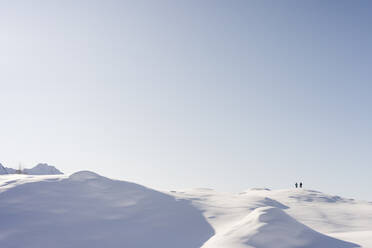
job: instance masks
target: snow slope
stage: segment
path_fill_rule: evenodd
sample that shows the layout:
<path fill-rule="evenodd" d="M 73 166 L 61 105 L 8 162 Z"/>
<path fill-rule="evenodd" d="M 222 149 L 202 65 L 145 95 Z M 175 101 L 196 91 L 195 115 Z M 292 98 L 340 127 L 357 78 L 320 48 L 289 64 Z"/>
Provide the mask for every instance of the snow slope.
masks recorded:
<path fill-rule="evenodd" d="M 18 248 L 22 247 L 33 248 L 61 248 L 86 247 L 92 248 L 113 247 L 144 248 L 154 247 L 169 248 L 194 248 L 199 247 L 215 233 L 212 228 L 205 220 L 198 209 L 194 207 L 186 200 L 177 200 L 173 197 L 132 183 L 107 179 L 91 172 L 84 171 L 73 174 L 69 177 L 63 176 L 46 176 L 6 175 L 0 177 L 0 187 L 1 191 L 0 196 L 0 248 Z"/>
<path fill-rule="evenodd" d="M 262 196 L 277 200 L 288 207 L 287 212 L 289 214 L 296 219 L 313 228 L 324 233 L 334 233 L 343 232 L 372 230 L 372 204 L 367 202 L 359 201 L 352 199 L 343 198 L 339 196 L 333 196 L 312 190 L 300 189 L 288 189 L 286 190 L 260 191 L 250 190 L 240 193 L 241 196 L 246 197 L 258 194 Z"/>
<path fill-rule="evenodd" d="M 354 244 L 335 239 L 319 233 L 300 223 L 285 213 L 282 209 L 273 207 L 259 207 L 240 220 L 227 231 L 220 233 L 214 237 L 205 245 L 202 247 L 249 247 L 270 248 L 274 247 L 279 248 L 311 248 L 316 247 L 333 248 L 345 248 L 358 247 Z"/>
<path fill-rule="evenodd" d="M 356 231 L 358 232 L 354 232 L 336 233 L 330 234 L 330 236 L 341 239 L 356 243 L 357 243 L 363 247 L 368 247 L 368 248 L 372 247 L 372 231 Z"/>
<path fill-rule="evenodd" d="M 193 205 L 202 210 L 205 217 L 215 230 L 216 234 L 202 248 L 221 247 L 241 248 L 246 247 L 264 248 L 273 246 L 251 242 L 254 233 L 262 235 L 268 244 L 271 239 L 287 248 L 294 247 L 315 247 L 319 248 L 358 247 L 371 248 L 372 234 L 372 207 L 371 203 L 327 195 L 317 191 L 301 189 L 280 190 L 258 189 L 253 189 L 237 194 L 222 193 L 207 189 L 190 189 L 192 190 L 172 191 L 171 194 L 182 199 L 188 199 L 192 201 Z M 259 209 L 265 209 L 265 207 L 272 207 L 276 210 L 263 215 L 269 215 L 272 220 L 265 223 L 261 221 L 260 225 L 271 226 L 275 231 L 265 232 L 265 229 L 252 227 L 247 220 L 251 220 L 253 212 Z M 329 239 L 329 243 L 320 241 L 325 239 L 320 233 L 338 239 L 351 242 L 350 243 Z M 289 226 L 284 223 L 290 223 L 294 220 L 298 221 L 296 225 Z M 300 236 L 296 231 L 302 226 L 304 231 Z M 280 226 L 285 226 L 284 231 L 280 233 Z M 313 235 L 314 232 L 319 232 L 318 235 Z M 298 244 L 302 242 L 302 246 L 292 244 Z M 279 224 L 275 229 L 275 223 Z M 305 229 L 302 225 L 307 225 Z M 313 246 L 314 242 L 318 244 Z"/>
<path fill-rule="evenodd" d="M 282 248 L 348 248 L 357 247 L 372 248 L 372 203 L 364 202 L 325 194 L 316 191 L 300 189 L 286 190 L 252 189 L 237 194 L 223 193 L 208 189 L 196 189 L 166 192 L 159 192 L 130 182 L 112 180 L 84 170 L 70 176 L 60 175 L 0 175 L 0 247 L 10 248 L 27 247 L 32 248 L 103 247 L 112 248 L 120 247 L 137 248 L 147 247 L 162 248 Z"/>

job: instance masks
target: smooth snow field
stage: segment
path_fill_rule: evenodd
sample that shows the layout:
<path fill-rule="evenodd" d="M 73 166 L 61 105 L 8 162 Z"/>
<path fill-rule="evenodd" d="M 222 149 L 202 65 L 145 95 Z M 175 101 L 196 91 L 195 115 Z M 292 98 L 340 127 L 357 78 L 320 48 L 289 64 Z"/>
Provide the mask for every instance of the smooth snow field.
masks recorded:
<path fill-rule="evenodd" d="M 282 190 L 252 189 L 236 194 L 218 192 L 208 189 L 195 189 L 165 192 L 156 191 L 137 184 L 105 178 L 92 172 L 82 171 L 69 176 L 61 175 L 0 175 L 0 248 L 65 248 L 69 247 L 88 248 L 102 247 L 147 248 L 322 248 L 348 248 L 357 247 L 372 248 L 372 203 L 365 202 L 324 194 L 313 190 L 299 189 Z"/>

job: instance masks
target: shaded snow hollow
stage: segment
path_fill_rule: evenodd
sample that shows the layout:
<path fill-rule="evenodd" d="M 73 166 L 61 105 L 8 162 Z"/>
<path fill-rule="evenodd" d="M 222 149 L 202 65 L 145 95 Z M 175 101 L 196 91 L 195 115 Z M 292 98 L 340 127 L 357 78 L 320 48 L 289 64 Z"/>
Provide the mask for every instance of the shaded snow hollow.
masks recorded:
<path fill-rule="evenodd" d="M 166 192 L 160 192 L 133 183 L 109 179 L 89 171 L 80 171 L 68 177 L 63 175 L 10 175 L 0 176 L 0 247 L 57 248 L 83 247 L 96 248 L 106 247 L 111 248 L 121 247 L 136 248 L 158 247 L 163 248 L 301 248 L 352 248 L 362 244 L 364 248 L 368 248 L 370 232 L 372 228 L 372 204 L 327 195 L 320 192 L 308 190 L 283 190 L 253 189 L 237 194 L 222 193 L 209 189 L 200 189 Z M 340 240 L 351 240 L 355 243 Z"/>

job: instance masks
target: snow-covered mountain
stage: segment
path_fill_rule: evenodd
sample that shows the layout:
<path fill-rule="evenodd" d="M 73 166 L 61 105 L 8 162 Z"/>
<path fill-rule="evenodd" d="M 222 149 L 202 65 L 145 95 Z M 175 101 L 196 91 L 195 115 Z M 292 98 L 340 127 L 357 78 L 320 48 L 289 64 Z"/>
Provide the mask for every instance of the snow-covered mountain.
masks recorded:
<path fill-rule="evenodd" d="M 159 192 L 133 183 L 108 179 L 91 172 L 83 171 L 70 176 L 60 175 L 12 175 L 0 176 L 0 247 L 23 247 L 36 248 L 53 247 L 57 248 L 78 247 L 114 247 L 146 248 L 150 247 L 173 248 L 346 248 L 358 247 L 372 248 L 372 203 L 338 197 L 311 190 L 299 189 L 282 190 L 252 189 L 237 194 L 223 193 L 208 189 L 196 189 L 166 192 Z"/>
<path fill-rule="evenodd" d="M 0 163 L 0 175 L 8 174 L 8 172 L 4 166 Z"/>
<path fill-rule="evenodd" d="M 8 174 L 16 174 L 17 172 L 17 170 L 12 168 L 6 167 L 4 167 L 6 170 Z"/>
<path fill-rule="evenodd" d="M 59 175 L 63 174 L 63 173 L 53 166 L 49 165 L 45 163 L 39 163 L 34 167 L 30 169 L 24 169 L 22 170 L 22 174 L 35 175 Z M 9 174 L 18 174 L 17 170 L 12 168 L 4 167 L 0 162 L 0 175 Z"/>
<path fill-rule="evenodd" d="M 35 175 L 54 175 L 63 174 L 62 172 L 57 169 L 53 166 L 49 165 L 45 163 L 39 163 L 34 167 L 30 169 L 24 169 L 23 172 L 24 174 Z"/>

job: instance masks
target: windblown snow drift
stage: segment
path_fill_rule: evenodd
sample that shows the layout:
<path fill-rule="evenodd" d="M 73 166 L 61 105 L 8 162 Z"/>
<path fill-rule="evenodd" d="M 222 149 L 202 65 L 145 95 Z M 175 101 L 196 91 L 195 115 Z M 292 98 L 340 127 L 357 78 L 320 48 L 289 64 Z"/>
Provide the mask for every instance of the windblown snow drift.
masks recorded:
<path fill-rule="evenodd" d="M 0 247 L 9 248 L 18 248 L 22 247 L 33 248 L 70 248 L 74 247 L 87 248 L 117 247 L 140 248 L 158 247 L 165 248 L 172 248 L 177 247 L 184 248 L 199 247 L 213 235 L 213 229 L 203 217 L 200 211 L 194 207 L 186 200 L 177 200 L 173 197 L 144 187 L 136 184 L 108 179 L 91 172 L 84 171 L 76 173 L 67 178 L 49 178 L 44 176 L 40 181 L 18 185 L 5 191 L 0 194 Z M 14 180 L 6 183 L 8 185 L 18 183 Z"/>
<path fill-rule="evenodd" d="M 313 190 L 285 190 L 251 189 L 238 194 L 221 193 L 208 189 L 197 189 L 180 191 L 160 192 L 132 183 L 109 179 L 87 171 L 81 171 L 70 176 L 58 175 L 0 175 L 0 247 L 9 248 L 25 247 L 30 248 L 99 248 L 103 247 L 112 248 L 120 247 L 137 248 L 277 248 L 336 248 L 371 247 L 372 213 L 372 204 L 328 195 Z"/>

